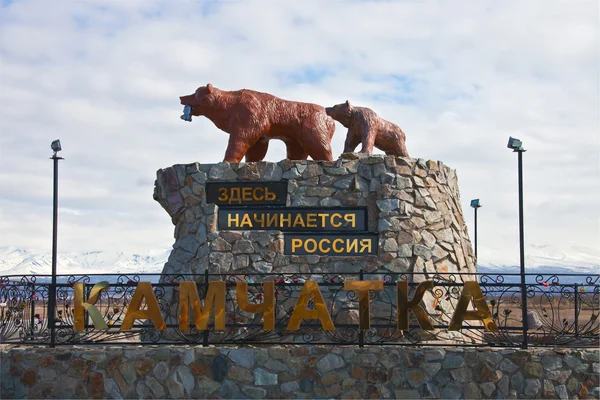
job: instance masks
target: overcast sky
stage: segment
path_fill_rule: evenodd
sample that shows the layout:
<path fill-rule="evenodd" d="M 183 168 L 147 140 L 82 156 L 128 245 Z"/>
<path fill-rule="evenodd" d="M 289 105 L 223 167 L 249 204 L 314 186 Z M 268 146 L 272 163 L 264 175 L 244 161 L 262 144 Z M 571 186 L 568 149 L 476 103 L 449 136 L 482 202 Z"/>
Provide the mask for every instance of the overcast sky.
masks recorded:
<path fill-rule="evenodd" d="M 59 137 L 63 146 L 60 176 L 59 251 L 121 250 L 139 252 L 171 248 L 174 230 L 167 213 L 151 198 L 156 170 L 180 163 L 215 163 L 222 160 L 229 136 L 201 117 L 190 123 L 182 121 L 179 97 L 207 83 L 226 90 L 249 88 L 285 98 L 328 106 L 348 100 L 357 105 L 367 106 L 404 129 L 411 156 L 442 161 L 458 172 L 463 210 L 473 237 L 470 198 L 480 198 L 484 208 L 479 210 L 479 260 L 518 264 L 517 156 L 505 147 L 510 135 L 524 142 L 526 242 L 529 248 L 585 253 L 600 258 L 599 33 L 597 0 L 383 1 L 200 1 L 0 0 L 0 197 L 0 246 L 14 246 L 34 251 L 50 251 L 52 227 L 52 167 L 50 142 Z M 342 152 L 346 130 L 339 123 L 333 140 L 334 158 Z M 277 161 L 285 157 L 284 145 L 273 140 L 266 160 Z"/>

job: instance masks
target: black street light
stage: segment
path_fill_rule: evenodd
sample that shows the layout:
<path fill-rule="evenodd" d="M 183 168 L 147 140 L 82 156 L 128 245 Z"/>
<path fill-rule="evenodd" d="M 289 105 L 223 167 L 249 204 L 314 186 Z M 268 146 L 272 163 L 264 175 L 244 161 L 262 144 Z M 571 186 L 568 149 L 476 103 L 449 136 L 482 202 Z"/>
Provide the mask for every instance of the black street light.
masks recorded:
<path fill-rule="evenodd" d="M 49 293 L 49 298 L 48 307 L 49 305 L 48 321 L 51 334 L 50 342 L 53 347 L 56 340 L 56 331 L 55 327 L 56 323 L 56 296 L 57 274 L 57 234 L 58 212 L 58 161 L 64 159 L 56 154 L 63 149 L 62 148 L 59 140 L 56 140 L 51 143 L 51 148 L 54 153 L 51 158 L 53 161 L 53 225 L 52 252 L 52 281 Z"/>
<path fill-rule="evenodd" d="M 509 139 L 507 147 L 518 153 L 518 180 L 519 202 L 519 225 L 520 247 L 520 267 L 521 283 L 522 305 L 523 335 L 523 348 L 527 348 L 528 341 L 527 332 L 528 328 L 527 319 L 527 302 L 526 281 L 525 270 L 524 237 L 523 196 L 523 179 L 522 156 L 526 150 L 523 148 L 521 140 L 515 138 L 509 137 Z"/>
<path fill-rule="evenodd" d="M 479 201 L 479 199 L 474 199 L 470 201 L 470 206 L 475 209 L 474 210 L 474 241 L 475 259 L 475 263 L 477 267 L 478 258 L 477 254 L 477 212 L 478 208 L 482 207 L 482 206 Z"/>

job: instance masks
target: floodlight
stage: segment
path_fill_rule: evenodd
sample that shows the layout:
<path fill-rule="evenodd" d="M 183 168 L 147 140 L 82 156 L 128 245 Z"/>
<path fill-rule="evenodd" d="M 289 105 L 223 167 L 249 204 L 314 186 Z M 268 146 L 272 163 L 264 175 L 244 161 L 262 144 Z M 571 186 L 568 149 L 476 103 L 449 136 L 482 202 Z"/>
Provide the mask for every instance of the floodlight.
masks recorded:
<path fill-rule="evenodd" d="M 521 140 L 520 140 L 516 138 L 509 137 L 508 145 L 506 146 L 510 149 L 512 149 L 515 151 L 523 151 L 522 144 Z"/>
<path fill-rule="evenodd" d="M 479 202 L 479 199 L 473 199 L 472 201 L 471 199 L 470 205 L 471 207 L 476 208 L 482 207 Z"/>
<path fill-rule="evenodd" d="M 60 140 L 56 139 L 58 140 L 54 140 L 51 144 L 51 148 L 55 153 L 62 150 L 61 143 L 60 145 Z"/>

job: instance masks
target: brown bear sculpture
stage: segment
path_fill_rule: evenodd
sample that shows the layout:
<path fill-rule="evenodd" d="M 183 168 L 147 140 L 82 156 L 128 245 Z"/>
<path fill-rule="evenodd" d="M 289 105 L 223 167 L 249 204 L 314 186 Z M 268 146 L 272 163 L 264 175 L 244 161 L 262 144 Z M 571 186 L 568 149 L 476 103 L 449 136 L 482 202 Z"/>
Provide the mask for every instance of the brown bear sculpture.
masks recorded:
<path fill-rule="evenodd" d="M 409 157 L 406 147 L 404 132 L 396 125 L 378 116 L 373 110 L 363 107 L 353 107 L 348 100 L 347 102 L 326 108 L 326 113 L 341 124 L 348 129 L 344 148 L 344 152 L 353 152 L 359 143 L 362 143 L 361 153 L 372 154 L 374 146 L 383 151 L 388 155 L 404 157 Z"/>
<path fill-rule="evenodd" d="M 269 139 L 280 139 L 285 143 L 287 150 L 287 158 L 293 160 L 306 160 L 309 156 L 314 160 L 332 161 L 331 142 L 335 129 L 335 123 L 326 113 L 324 108 L 318 105 L 284 100 L 269 94 L 245 89 L 234 91 L 223 91 L 209 84 L 197 89 L 194 94 L 180 97 L 182 105 L 191 107 L 186 109 L 184 116 L 204 116 L 210 120 L 220 129 L 230 134 L 224 161 L 240 162 L 245 155 L 246 162 L 262 161 L 267 153 Z"/>

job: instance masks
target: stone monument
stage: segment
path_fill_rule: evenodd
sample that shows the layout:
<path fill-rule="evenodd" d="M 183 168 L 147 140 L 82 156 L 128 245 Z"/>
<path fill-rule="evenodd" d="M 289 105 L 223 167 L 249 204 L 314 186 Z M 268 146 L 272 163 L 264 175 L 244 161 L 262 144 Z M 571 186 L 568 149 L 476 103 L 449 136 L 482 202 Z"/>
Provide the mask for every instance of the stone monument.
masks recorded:
<path fill-rule="evenodd" d="M 433 325 L 425 319 L 423 308 L 442 325 L 448 324 L 459 297 L 455 289 L 434 289 L 434 281 L 461 282 L 472 280 L 476 268 L 461 210 L 456 172 L 440 162 L 409 158 L 404 133 L 397 125 L 383 119 L 368 108 L 351 106 L 349 101 L 326 109 L 318 105 L 284 100 L 269 94 L 245 89 L 229 92 L 208 85 L 180 98 L 184 108 L 183 120 L 191 121 L 193 116 L 204 116 L 231 136 L 223 163 L 176 165 L 158 171 L 154 197 L 169 214 L 175 227 L 175 244 L 161 276 L 163 282 L 194 280 L 207 298 L 218 292 L 208 288 L 210 280 L 253 283 L 255 292 L 249 294 L 247 285 L 222 295 L 223 283 L 219 283 L 219 301 L 238 299 L 241 311 L 277 308 L 283 317 L 276 325 L 282 336 L 298 329 L 302 319 L 314 319 L 317 312 L 323 330 L 334 330 L 334 321 L 347 327 L 360 320 L 361 341 L 372 320 L 383 319 L 387 324 L 377 324 L 378 328 L 389 327 L 400 336 L 412 325 L 407 322 L 409 309 L 422 330 L 433 331 Z M 192 289 L 174 288 L 165 292 L 163 307 L 171 324 L 179 320 L 179 328 L 189 327 L 187 306 L 178 304 L 177 291 L 184 299 L 188 290 L 195 296 L 194 307 L 202 315 L 201 297 Z M 344 155 L 333 161 L 330 145 L 334 127 L 333 118 L 348 128 Z M 263 162 L 269 139 L 282 139 L 287 145 L 287 159 L 276 163 Z M 226 312 L 221 307 L 219 325 L 223 331 L 225 312 L 230 322 L 249 319 L 230 303 Z M 268 302 L 261 305 L 260 297 L 267 295 L 256 288 L 257 281 L 280 285 L 276 291 L 268 283 Z M 296 316 L 294 305 L 309 306 L 303 318 Z M 409 291 L 418 300 L 400 311 L 396 305 L 408 303 Z M 298 285 L 306 281 L 306 290 L 295 292 L 293 287 L 283 288 L 282 284 Z M 326 286 L 322 295 L 316 281 L 338 285 L 338 290 Z M 384 150 L 387 155 L 371 155 L 374 147 Z M 351 153 L 360 141 L 363 146 L 360 154 Z M 333 319 L 324 311 L 327 299 Z M 273 331 L 272 314 L 269 310 L 269 331 Z M 287 298 L 275 298 L 281 291 L 286 291 Z M 365 292 L 364 287 L 376 288 L 377 293 Z M 340 296 L 340 290 L 350 290 L 346 296 Z M 362 298 L 360 309 L 354 303 Z"/>
<path fill-rule="evenodd" d="M 425 280 L 472 281 L 476 270 L 472 249 L 462 214 L 456 172 L 441 162 L 390 156 L 344 153 L 337 161 L 292 161 L 244 163 L 231 163 L 175 165 L 158 171 L 154 197 L 169 214 L 175 227 L 173 249 L 162 275 L 169 277 L 205 273 L 242 276 L 254 273 L 298 274 L 307 277 L 322 274 L 333 276 L 342 273 L 374 273 L 369 279 L 385 280 L 387 276 L 402 276 L 404 280 L 417 283 Z M 443 302 L 433 293 L 426 293 L 424 300 L 428 313 L 448 322 L 456 300 Z M 270 208 L 271 214 L 262 215 L 235 205 L 246 200 L 250 202 L 264 200 L 269 196 L 281 203 Z M 357 224 L 347 232 L 319 232 L 351 220 Z M 242 185 L 237 188 L 211 193 L 211 185 Z M 357 312 L 346 310 L 342 322 L 357 322 Z M 314 210 L 313 228 L 306 227 L 310 210 Z M 281 226 L 289 228 L 300 220 L 296 232 L 289 232 Z M 372 306 L 376 320 L 378 299 L 374 299 Z M 279 210 L 279 221 L 272 210 Z M 352 235 L 356 236 L 356 243 L 351 242 Z M 269 186 L 276 183 L 283 187 Z"/>
<path fill-rule="evenodd" d="M 284 160 L 279 162 L 233 163 L 175 165 L 158 171 L 154 197 L 169 214 L 175 227 L 173 250 L 163 272 L 167 274 L 201 274 L 207 269 L 212 272 L 310 272 L 318 269 L 331 272 L 348 272 L 363 269 L 369 272 L 410 272 L 432 274 L 440 273 L 475 272 L 474 256 L 461 211 L 456 172 L 440 162 L 374 155 L 362 157 L 349 152 L 334 162 Z M 229 182 L 287 182 L 286 206 L 311 207 L 364 207 L 368 215 L 367 231 L 378 234 L 378 253 L 364 256 L 328 256 L 318 255 L 296 256 L 283 254 L 283 235 L 276 229 L 238 231 L 218 229 L 217 219 L 218 207 L 206 201 L 206 183 Z"/>

